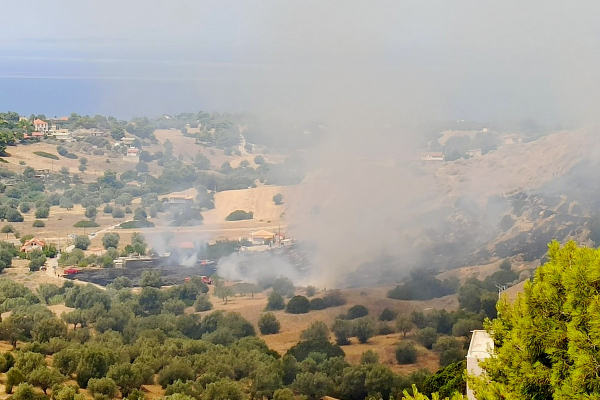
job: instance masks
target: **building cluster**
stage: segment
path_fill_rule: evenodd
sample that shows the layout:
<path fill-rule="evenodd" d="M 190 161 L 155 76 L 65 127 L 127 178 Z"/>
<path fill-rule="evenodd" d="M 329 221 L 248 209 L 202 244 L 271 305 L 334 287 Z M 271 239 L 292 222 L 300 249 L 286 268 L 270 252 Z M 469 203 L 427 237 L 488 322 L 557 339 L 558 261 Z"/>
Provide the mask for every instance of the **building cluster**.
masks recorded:
<path fill-rule="evenodd" d="M 472 139 L 479 134 L 490 134 L 495 133 L 485 128 L 480 130 L 464 131 L 448 130 L 441 133 L 442 137 L 438 140 L 441 145 L 445 145 L 446 141 L 452 137 L 468 137 Z M 428 162 L 437 162 L 446 161 L 446 155 L 442 152 L 436 151 L 438 152 L 425 152 L 420 154 L 421 161 Z M 510 134 L 505 134 L 500 137 L 500 146 L 505 146 L 519 144 L 523 142 L 522 136 L 514 133 Z M 481 148 L 466 149 L 465 155 L 470 158 L 477 157 L 481 157 L 483 153 Z"/>
<path fill-rule="evenodd" d="M 69 117 L 54 118 L 46 121 L 37 118 L 32 122 L 33 128 L 33 133 L 24 135 L 24 140 L 33 139 L 53 139 L 60 142 L 72 142 L 84 139 L 88 137 L 103 137 L 109 135 L 109 131 L 101 129 L 87 129 L 81 128 L 73 130 L 68 129 L 66 125 L 69 121 Z M 123 137 L 117 144 L 126 147 L 125 159 L 134 162 L 139 162 L 140 150 L 135 144 L 136 137 Z M 23 120 L 27 120 L 27 117 L 19 117 Z"/>

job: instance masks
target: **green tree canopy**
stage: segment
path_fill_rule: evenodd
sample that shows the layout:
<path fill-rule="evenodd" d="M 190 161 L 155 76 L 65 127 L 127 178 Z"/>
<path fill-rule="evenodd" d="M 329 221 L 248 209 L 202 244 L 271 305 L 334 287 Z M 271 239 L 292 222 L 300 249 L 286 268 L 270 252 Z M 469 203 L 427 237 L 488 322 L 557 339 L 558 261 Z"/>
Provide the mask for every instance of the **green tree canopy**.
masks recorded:
<path fill-rule="evenodd" d="M 533 281 L 525 284 L 524 291 L 512 305 L 505 297 L 498 305 L 498 318 L 492 322 L 487 322 L 486 327 L 494 339 L 494 356 L 481 363 L 489 379 L 476 379 L 473 386 L 479 399 L 510 399 L 595 398 L 600 396 L 600 378 L 597 372 L 600 367 L 598 347 L 600 340 L 600 296 L 597 291 L 600 286 L 600 250 L 579 247 L 572 240 L 562 247 L 555 241 L 549 245 L 548 262 L 536 271 Z"/>

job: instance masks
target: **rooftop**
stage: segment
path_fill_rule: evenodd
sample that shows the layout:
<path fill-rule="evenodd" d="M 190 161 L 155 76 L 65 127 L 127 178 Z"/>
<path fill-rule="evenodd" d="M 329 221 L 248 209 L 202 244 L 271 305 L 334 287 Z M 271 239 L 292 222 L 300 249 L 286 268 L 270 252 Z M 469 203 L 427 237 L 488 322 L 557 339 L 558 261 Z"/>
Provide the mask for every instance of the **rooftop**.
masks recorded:
<path fill-rule="evenodd" d="M 468 352 L 466 357 L 481 358 L 479 359 L 485 358 L 489 356 L 493 350 L 494 346 L 493 340 L 489 334 L 484 330 L 474 330 L 471 339 Z"/>

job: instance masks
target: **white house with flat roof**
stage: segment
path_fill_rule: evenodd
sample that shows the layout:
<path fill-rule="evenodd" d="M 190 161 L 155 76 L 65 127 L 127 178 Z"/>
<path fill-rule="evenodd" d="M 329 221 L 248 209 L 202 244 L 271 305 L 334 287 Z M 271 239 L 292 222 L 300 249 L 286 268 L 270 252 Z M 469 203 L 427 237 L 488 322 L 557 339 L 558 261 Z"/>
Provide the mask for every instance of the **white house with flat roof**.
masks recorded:
<path fill-rule="evenodd" d="M 466 358 L 467 360 L 467 374 L 472 375 L 479 376 L 483 374 L 483 371 L 479 364 L 479 362 L 491 356 L 494 348 L 494 343 L 492 337 L 484 330 L 473 330 L 468 351 Z M 469 386 L 467 382 L 467 399 L 472 400 L 477 400 Z"/>

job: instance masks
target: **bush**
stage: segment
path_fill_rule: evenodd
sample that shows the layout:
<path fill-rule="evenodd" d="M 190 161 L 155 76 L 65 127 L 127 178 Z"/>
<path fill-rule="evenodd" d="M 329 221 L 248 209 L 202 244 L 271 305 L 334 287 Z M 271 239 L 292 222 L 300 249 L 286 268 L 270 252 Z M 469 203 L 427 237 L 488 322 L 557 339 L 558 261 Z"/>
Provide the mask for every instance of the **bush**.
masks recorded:
<path fill-rule="evenodd" d="M 5 213 L 5 219 L 9 222 L 23 222 L 24 218 L 22 214 L 17 210 L 12 208 L 8 208 Z"/>
<path fill-rule="evenodd" d="M 225 218 L 226 221 L 230 221 L 247 220 L 253 219 L 253 212 L 248 212 L 241 210 L 237 210 L 232 212 Z"/>
<path fill-rule="evenodd" d="M 282 295 L 276 291 L 272 291 L 268 297 L 268 301 L 267 303 L 266 310 L 281 310 L 285 308 L 285 303 L 284 299 Z"/>
<path fill-rule="evenodd" d="M 106 204 L 103 209 L 103 213 L 107 214 L 111 214 L 113 212 L 113 208 L 110 204 Z"/>
<path fill-rule="evenodd" d="M 465 393 L 466 391 L 466 382 L 464 378 L 466 367 L 466 360 L 464 359 L 459 362 L 457 362 L 439 370 L 433 375 L 427 378 L 423 383 L 423 391 L 426 393 L 439 393 L 441 398 L 452 396 L 454 392 Z"/>
<path fill-rule="evenodd" d="M 32 225 L 35 228 L 45 227 L 45 222 L 40 220 L 35 220 Z"/>
<path fill-rule="evenodd" d="M 388 291 L 387 297 L 399 300 L 429 300 L 435 298 L 441 297 L 455 293 L 459 285 L 458 279 L 448 279 L 443 281 L 439 280 L 430 272 L 419 270 L 413 270 L 410 275 L 410 280 Z"/>
<path fill-rule="evenodd" d="M 107 249 L 111 248 L 111 247 L 116 249 L 118 246 L 120 238 L 120 235 L 117 233 L 106 233 L 102 238 L 102 243 L 104 248 Z"/>
<path fill-rule="evenodd" d="M 100 225 L 94 221 L 85 220 L 81 220 L 74 224 L 73 226 L 77 228 L 90 228 L 99 227 Z"/>
<path fill-rule="evenodd" d="M 41 151 L 34 151 L 33 153 L 38 156 L 47 158 L 55 160 L 59 160 L 59 157 L 53 154 L 47 152 Z"/>
<path fill-rule="evenodd" d="M 67 154 L 68 154 L 68 149 L 63 146 L 59 146 L 61 145 L 57 146 L 57 151 L 59 155 L 64 156 Z"/>
<path fill-rule="evenodd" d="M 21 213 L 28 213 L 31 209 L 31 207 L 29 203 L 23 202 L 25 203 L 21 203 L 19 207 Z"/>
<path fill-rule="evenodd" d="M 283 204 L 283 195 L 280 193 L 278 193 L 274 195 L 272 199 L 275 205 L 279 205 Z"/>
<path fill-rule="evenodd" d="M 35 210 L 35 217 L 38 218 L 48 218 L 49 214 L 49 208 L 47 207 L 42 207 Z"/>
<path fill-rule="evenodd" d="M 314 321 L 308 328 L 301 332 L 300 336 L 301 340 L 329 340 L 329 329 L 325 323 L 321 321 Z"/>
<path fill-rule="evenodd" d="M 336 338 L 336 343 L 341 346 L 341 345 L 345 345 L 349 344 L 349 339 L 352 335 L 353 325 L 352 327 L 352 322 L 340 319 L 336 319 L 332 325 L 331 330 Z"/>
<path fill-rule="evenodd" d="M 124 218 L 125 216 L 124 210 L 123 209 L 119 207 L 115 207 L 112 211 L 111 213 L 113 218 Z"/>
<path fill-rule="evenodd" d="M 379 320 L 382 321 L 393 321 L 396 317 L 397 316 L 397 312 L 388 308 L 384 308 L 379 317 Z"/>
<path fill-rule="evenodd" d="M 327 308 L 325 302 L 322 298 L 315 298 L 310 301 L 310 309 L 313 310 L 322 310 L 326 308 Z"/>
<path fill-rule="evenodd" d="M 207 311 L 212 309 L 213 305 L 209 298 L 207 294 L 201 294 L 199 295 L 198 295 L 195 302 L 194 303 L 194 307 L 195 311 L 199 312 L 203 311 Z"/>
<path fill-rule="evenodd" d="M 258 165 L 261 165 L 265 163 L 265 160 L 263 156 L 262 155 L 258 155 L 254 157 L 254 163 Z"/>
<path fill-rule="evenodd" d="M 502 270 L 506 270 L 507 271 L 512 269 L 512 267 L 511 263 L 508 259 L 504 259 L 500 265 L 499 264 L 499 268 Z"/>
<path fill-rule="evenodd" d="M 279 322 L 273 313 L 266 313 L 261 315 L 258 322 L 258 326 L 261 334 L 266 335 L 279 333 L 280 329 L 280 324 Z"/>
<path fill-rule="evenodd" d="M 75 239 L 73 243 L 74 247 L 83 250 L 87 250 L 91 242 L 89 238 L 86 236 L 78 235 Z"/>
<path fill-rule="evenodd" d="M 286 312 L 293 314 L 299 314 L 308 313 L 310 310 L 310 302 L 306 297 L 297 295 L 293 297 L 288 303 L 286 307 Z"/>
<path fill-rule="evenodd" d="M 349 309 L 346 315 L 346 319 L 351 320 L 360 318 L 365 316 L 369 313 L 367 308 L 365 306 L 361 305 L 355 305 Z"/>
<path fill-rule="evenodd" d="M 194 380 L 195 376 L 193 369 L 186 363 L 180 360 L 176 360 L 161 370 L 158 375 L 158 382 L 164 389 L 168 385 L 172 384 L 178 380 L 185 382 L 190 380 Z"/>
<path fill-rule="evenodd" d="M 360 343 L 366 343 L 375 333 L 375 326 L 373 322 L 370 318 L 363 317 L 358 319 L 354 321 L 353 326 L 353 336 L 356 336 Z"/>
<path fill-rule="evenodd" d="M 305 292 L 306 296 L 309 297 L 310 297 L 314 296 L 316 292 L 316 288 L 313 286 L 310 285 L 306 287 Z"/>
<path fill-rule="evenodd" d="M 97 210 L 95 206 L 89 205 L 91 206 L 86 207 L 84 214 L 86 218 L 92 218 L 96 216 L 97 214 Z"/>
<path fill-rule="evenodd" d="M 418 330 L 415 334 L 415 339 L 422 345 L 427 349 L 431 349 L 438 339 L 438 334 L 436 329 L 432 327 L 428 327 L 423 329 Z"/>
<path fill-rule="evenodd" d="M 112 379 L 108 378 L 101 378 L 97 379 L 93 378 L 88 381 L 87 388 L 92 395 L 100 394 L 108 397 L 109 398 L 113 398 L 116 396 L 118 389 L 116 383 Z"/>
<path fill-rule="evenodd" d="M 335 290 L 326 294 L 323 298 L 326 308 L 339 306 L 344 305 L 346 304 L 346 300 L 345 298 L 339 290 Z"/>
<path fill-rule="evenodd" d="M 65 158 L 74 159 L 78 159 L 78 156 L 77 155 L 72 153 L 69 153 L 64 156 Z"/>
<path fill-rule="evenodd" d="M 288 350 L 287 354 L 295 357 L 298 362 L 302 361 L 308 357 L 310 353 L 323 353 L 327 358 L 336 357 L 344 357 L 345 354 L 341 347 L 333 344 L 326 340 L 320 340 L 314 341 L 311 340 L 307 341 L 302 341 Z"/>
<path fill-rule="evenodd" d="M 135 209 L 134 214 L 134 220 L 138 220 L 139 221 L 147 219 L 147 214 L 143 207 L 139 207 Z"/>
<path fill-rule="evenodd" d="M 156 225 L 152 222 L 147 220 L 133 220 L 135 221 L 130 221 L 124 222 L 119 225 L 120 228 L 125 229 L 137 229 L 154 227 Z"/>
<path fill-rule="evenodd" d="M 417 351 L 414 345 L 410 343 L 406 342 L 400 342 L 396 349 L 396 359 L 398 363 L 402 365 L 407 364 L 414 364 L 417 359 Z"/>

